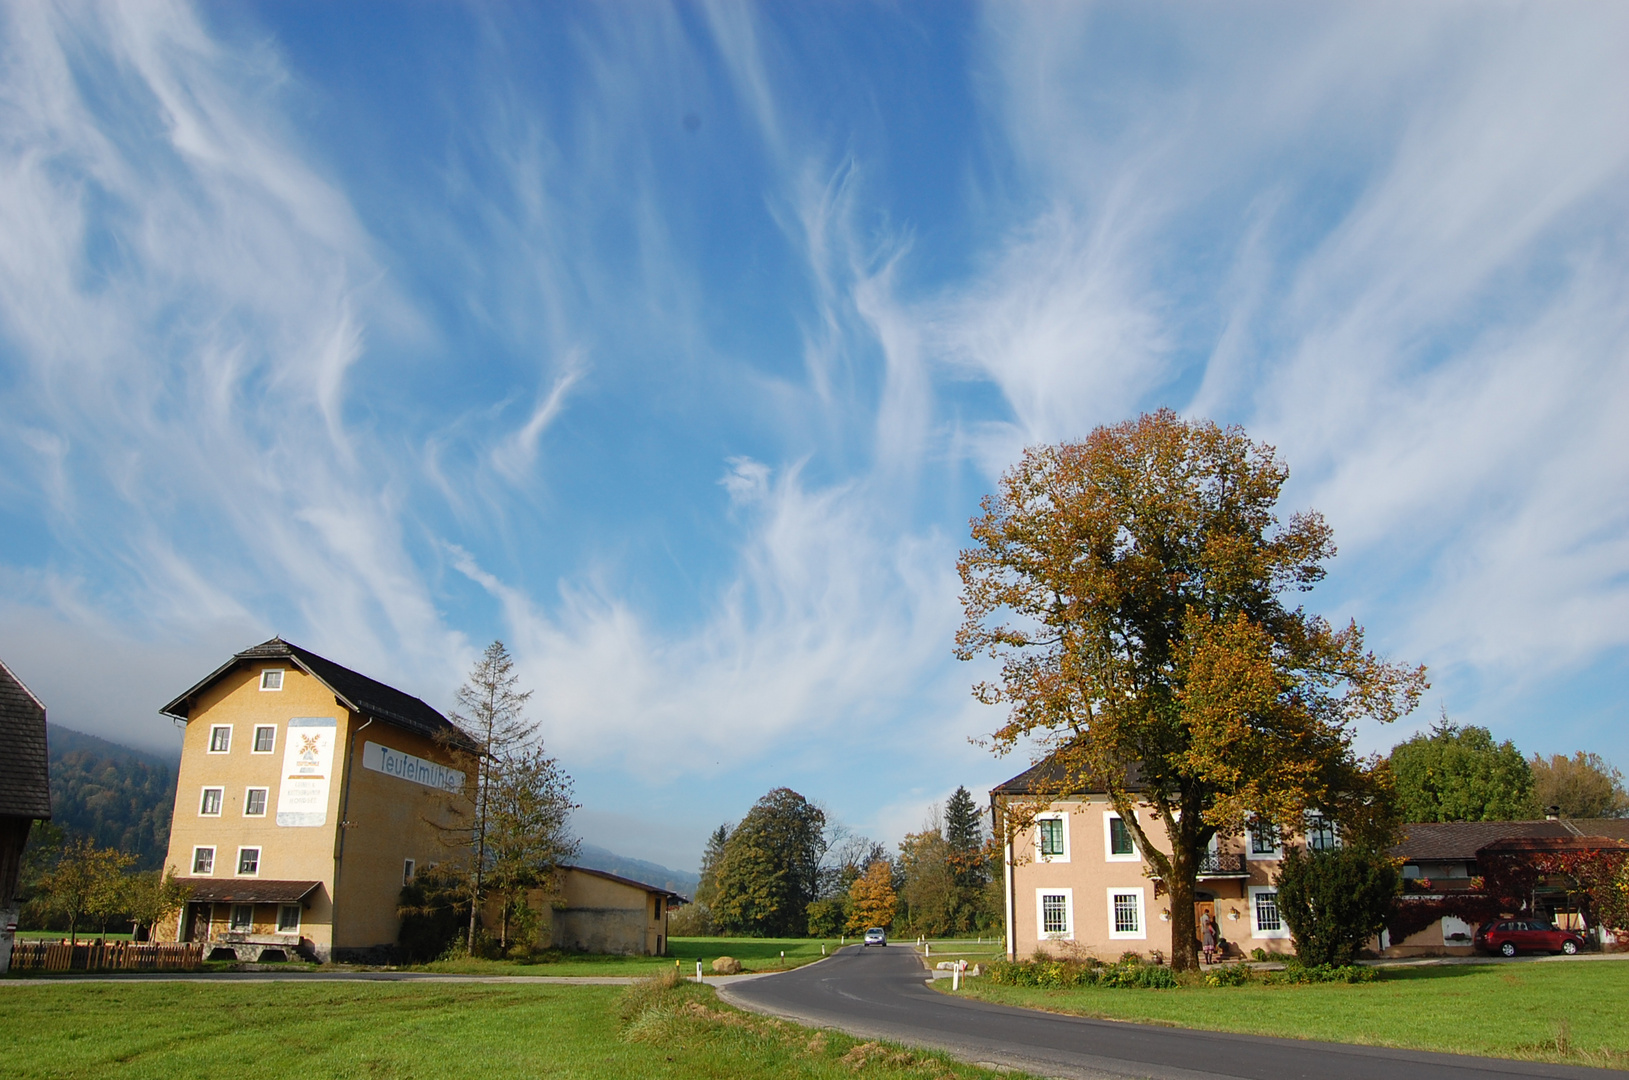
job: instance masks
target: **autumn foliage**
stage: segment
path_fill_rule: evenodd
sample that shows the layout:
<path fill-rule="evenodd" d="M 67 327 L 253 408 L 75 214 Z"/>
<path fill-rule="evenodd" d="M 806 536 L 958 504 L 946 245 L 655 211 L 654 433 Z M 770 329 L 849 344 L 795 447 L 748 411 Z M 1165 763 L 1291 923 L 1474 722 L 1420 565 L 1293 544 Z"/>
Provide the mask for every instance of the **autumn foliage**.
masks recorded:
<path fill-rule="evenodd" d="M 1270 818 L 1297 832 L 1302 811 L 1312 806 L 1336 818 L 1352 841 L 1383 843 L 1394 824 L 1385 771 L 1357 759 L 1351 748 L 1354 721 L 1366 717 L 1385 723 L 1413 709 L 1426 684 L 1424 669 L 1389 664 L 1370 652 L 1356 623 L 1339 628 L 1285 600 L 1315 586 L 1334 552 L 1330 529 L 1316 512 L 1301 512 L 1281 523 L 1276 504 L 1288 474 L 1271 447 L 1253 443 L 1242 431 L 1162 411 L 1097 431 L 1083 441 L 1030 448 L 985 500 L 959 564 L 965 617 L 956 644 L 961 659 L 985 655 L 1000 661 L 999 677 L 975 686 L 978 699 L 1010 709 L 991 742 L 1003 752 L 1035 739 L 1062 765 L 1058 794 L 1105 790 L 1137 837 L 1139 848 L 1170 891 L 1174 941 L 1193 940 L 1192 893 L 1201 852 L 1216 833 L 1237 833 L 1252 816 Z M 1131 812 L 1137 801 L 1151 802 L 1168 835 L 1156 846 Z M 1173 963 L 1192 967 L 1195 951 L 1177 947 Z M 1138 775 L 1140 790 L 1128 790 L 1128 769 Z"/>

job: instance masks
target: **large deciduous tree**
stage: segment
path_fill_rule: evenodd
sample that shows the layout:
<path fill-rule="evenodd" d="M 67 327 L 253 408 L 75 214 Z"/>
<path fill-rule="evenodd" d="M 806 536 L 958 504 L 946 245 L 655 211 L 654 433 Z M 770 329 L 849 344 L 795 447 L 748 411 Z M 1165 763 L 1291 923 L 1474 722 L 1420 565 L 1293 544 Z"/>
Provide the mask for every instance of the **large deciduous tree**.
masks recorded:
<path fill-rule="evenodd" d="M 1622 774 L 1598 754 L 1580 751 L 1571 758 L 1558 754 L 1546 759 L 1535 754 L 1530 763 L 1533 776 L 1535 801 L 1539 807 L 1557 807 L 1561 815 L 1568 818 L 1614 818 L 1629 817 L 1629 792 L 1625 791 Z"/>
<path fill-rule="evenodd" d="M 760 936 L 801 936 L 807 928 L 807 908 L 817 897 L 819 868 L 825 845 L 825 813 L 794 791 L 782 787 L 763 795 L 728 837 L 715 871 L 714 922 L 726 933 Z"/>
<path fill-rule="evenodd" d="M 1197 962 L 1192 898 L 1201 855 L 1214 834 L 1238 832 L 1253 814 L 1296 829 L 1305 808 L 1316 808 L 1342 821 L 1348 835 L 1389 828 L 1384 775 L 1352 752 L 1353 723 L 1362 716 L 1386 722 L 1412 709 L 1426 685 L 1424 670 L 1386 663 L 1365 648 L 1363 631 L 1354 623 L 1338 630 L 1284 598 L 1318 583 L 1334 550 L 1330 530 L 1318 514 L 1303 511 L 1280 523 L 1276 505 L 1288 472 L 1270 447 L 1254 443 L 1238 428 L 1182 419 L 1166 409 L 1116 426 L 1098 428 L 1084 441 L 1032 448 L 1007 472 L 972 523 L 972 545 L 959 558 L 965 616 L 956 644 L 961 659 L 987 655 L 1001 662 L 1000 677 L 974 687 L 980 701 L 1011 706 L 992 742 L 1002 752 L 1034 739 L 1058 762 L 1058 795 L 1105 790 L 1171 897 L 1174 966 L 1192 968 Z M 1152 842 L 1133 808 L 1139 800 L 1151 805 L 1166 834 L 1168 852 Z"/>
<path fill-rule="evenodd" d="M 1453 724 L 1444 716 L 1433 728 L 1394 747 L 1389 760 L 1401 811 L 1408 821 L 1439 822 L 1529 819 L 1537 815 L 1532 767 L 1512 742 L 1496 743 L 1487 728 Z"/>

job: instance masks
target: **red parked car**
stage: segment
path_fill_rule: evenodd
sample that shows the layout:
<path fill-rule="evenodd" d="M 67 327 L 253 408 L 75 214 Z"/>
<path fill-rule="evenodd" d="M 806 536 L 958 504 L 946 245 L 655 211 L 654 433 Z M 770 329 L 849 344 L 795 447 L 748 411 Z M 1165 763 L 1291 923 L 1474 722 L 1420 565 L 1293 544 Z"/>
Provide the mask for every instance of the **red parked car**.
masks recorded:
<path fill-rule="evenodd" d="M 1584 939 L 1576 932 L 1559 929 L 1550 923 L 1531 919 L 1515 919 L 1485 923 L 1476 932 L 1475 945 L 1479 950 L 1499 953 L 1510 958 L 1522 951 L 1541 951 L 1574 955 L 1584 946 Z"/>

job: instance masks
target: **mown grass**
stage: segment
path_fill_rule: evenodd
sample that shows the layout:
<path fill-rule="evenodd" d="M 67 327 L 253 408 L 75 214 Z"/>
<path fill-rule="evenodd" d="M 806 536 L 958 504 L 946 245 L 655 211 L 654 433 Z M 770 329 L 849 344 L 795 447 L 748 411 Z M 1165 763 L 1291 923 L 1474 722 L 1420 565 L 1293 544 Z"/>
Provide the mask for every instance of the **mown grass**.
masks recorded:
<path fill-rule="evenodd" d="M 746 973 L 785 970 L 822 959 L 822 945 L 832 952 L 839 946 L 837 940 L 754 938 L 670 938 L 666 957 L 547 953 L 531 959 L 514 960 L 450 959 L 417 966 L 413 969 L 448 974 L 539 976 L 646 976 L 677 967 L 683 975 L 694 977 L 696 961 L 702 962 L 705 975 L 712 975 L 711 961 L 725 955 L 740 960 Z"/>
<path fill-rule="evenodd" d="M 1050 990 L 994 985 L 983 979 L 969 980 L 963 993 L 993 1002 L 1094 1017 L 1213 1030 L 1522 1059 L 1629 1068 L 1629 962 L 1605 961 L 1383 969 L 1378 981 L 1362 984 L 1214 987 L 1188 986 L 1167 990 L 1080 989 Z"/>
<path fill-rule="evenodd" d="M 354 1077 L 441 1080 L 498 1076 L 548 1077 L 554 1080 L 606 1077 L 836 1080 L 863 1074 L 893 1080 L 991 1080 L 993 1073 L 952 1062 L 943 1055 L 903 1050 L 743 1013 L 718 1003 L 711 988 L 697 985 L 611 987 L 546 984 L 309 983 L 33 983 L 0 987 L 0 1056 L 6 1076 L 29 1080 L 107 1077 L 215 1080 L 224 1070 L 236 1077 Z"/>

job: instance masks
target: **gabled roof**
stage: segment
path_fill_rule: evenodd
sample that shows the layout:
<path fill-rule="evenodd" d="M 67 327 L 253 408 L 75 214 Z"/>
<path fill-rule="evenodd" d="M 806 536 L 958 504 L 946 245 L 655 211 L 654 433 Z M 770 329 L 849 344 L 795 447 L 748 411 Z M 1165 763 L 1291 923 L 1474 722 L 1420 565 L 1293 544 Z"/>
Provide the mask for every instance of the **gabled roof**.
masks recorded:
<path fill-rule="evenodd" d="M 562 870 L 589 875 L 671 898 L 675 898 L 685 903 L 690 903 L 689 898 L 667 889 L 641 882 L 604 871 L 569 865 L 561 866 Z"/>
<path fill-rule="evenodd" d="M 51 815 L 46 727 L 46 707 L 0 660 L 0 816 L 14 816 L 35 819 L 49 819 Z"/>
<path fill-rule="evenodd" d="M 468 750 L 475 747 L 467 735 L 443 715 L 418 698 L 338 664 L 306 649 L 276 638 L 242 651 L 162 709 L 163 714 L 186 720 L 195 697 L 240 665 L 269 660 L 287 660 L 326 686 L 343 705 L 355 712 L 381 720 L 430 739 L 449 739 Z"/>
<path fill-rule="evenodd" d="M 1080 786 L 1067 783 L 1066 769 L 1055 755 L 1049 755 L 1025 771 L 991 789 L 992 797 L 999 795 L 1028 795 L 1041 794 L 1055 796 L 1094 794 L 1103 793 L 1105 789 L 1101 784 L 1089 785 L 1088 791 L 1064 791 L 1064 786 Z M 1126 791 L 1146 791 L 1146 785 L 1142 782 L 1140 765 L 1134 762 L 1126 770 Z"/>

